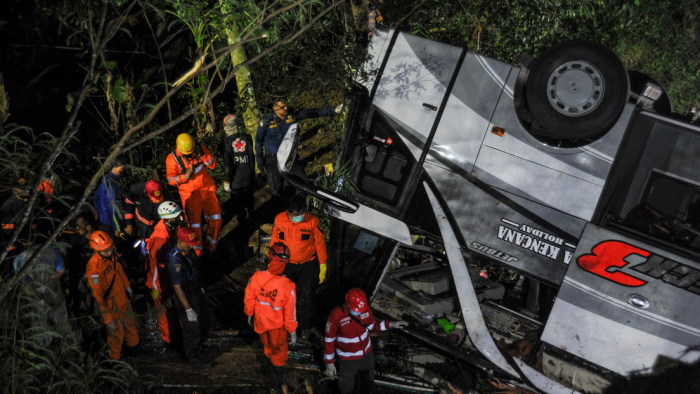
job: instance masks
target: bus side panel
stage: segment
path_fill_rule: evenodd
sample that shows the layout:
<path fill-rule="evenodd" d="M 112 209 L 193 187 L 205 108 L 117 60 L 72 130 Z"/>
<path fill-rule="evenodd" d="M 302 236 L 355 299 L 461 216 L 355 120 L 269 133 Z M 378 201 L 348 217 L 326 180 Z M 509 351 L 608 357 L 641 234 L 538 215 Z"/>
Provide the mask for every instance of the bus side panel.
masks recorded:
<path fill-rule="evenodd" d="M 700 263 L 682 257 L 608 230 L 589 224 L 585 228 L 542 335 L 544 342 L 615 372 L 626 375 L 653 367 L 661 355 L 691 363 L 700 358 L 700 320 Z"/>

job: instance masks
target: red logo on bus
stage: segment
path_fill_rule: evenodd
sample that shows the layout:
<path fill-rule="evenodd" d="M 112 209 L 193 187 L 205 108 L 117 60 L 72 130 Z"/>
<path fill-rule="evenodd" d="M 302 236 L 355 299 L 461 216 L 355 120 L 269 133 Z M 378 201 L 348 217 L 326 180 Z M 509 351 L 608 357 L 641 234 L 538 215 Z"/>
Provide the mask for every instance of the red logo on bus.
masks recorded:
<path fill-rule="evenodd" d="M 644 257 L 649 257 L 652 253 L 647 251 L 620 241 L 606 241 L 597 245 L 592 249 L 592 253 L 580 256 L 577 260 L 578 265 L 585 270 L 609 280 L 626 286 L 637 287 L 646 284 L 647 282 L 624 273 L 618 270 L 629 263 L 624 259 L 634 254 Z"/>

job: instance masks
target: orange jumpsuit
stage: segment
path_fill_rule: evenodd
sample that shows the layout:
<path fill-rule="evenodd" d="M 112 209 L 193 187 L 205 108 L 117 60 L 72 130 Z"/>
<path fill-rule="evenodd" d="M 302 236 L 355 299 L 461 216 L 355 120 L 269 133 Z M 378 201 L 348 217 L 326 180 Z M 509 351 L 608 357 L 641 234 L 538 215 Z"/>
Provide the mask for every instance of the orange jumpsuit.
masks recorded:
<path fill-rule="evenodd" d="M 118 263 L 116 254 L 109 258 L 104 258 L 95 252 L 88 263 L 86 269 L 86 275 L 94 296 L 100 308 L 105 324 L 116 322 L 116 329 L 112 332 L 108 329 L 107 343 L 109 348 L 109 356 L 113 359 L 120 359 L 122 345 L 125 341 L 128 347 L 135 347 L 139 342 L 139 336 L 136 327 L 136 323 L 126 291 L 130 283 L 120 263 Z"/>
<path fill-rule="evenodd" d="M 206 168 L 212 169 L 216 168 L 216 158 L 204 145 L 200 145 L 202 150 L 201 156 L 194 152 L 189 159 L 183 156 L 177 149 L 166 157 L 166 174 L 169 184 L 178 187 L 182 205 L 188 220 L 198 237 L 209 251 L 215 250 L 218 242 L 219 233 L 221 229 L 223 221 L 219 204 L 216 194 L 216 184 Z M 202 214 L 208 225 L 206 238 L 202 238 Z M 184 175 L 189 167 L 194 167 L 194 171 L 189 179 Z M 195 250 L 198 255 L 202 253 L 201 247 L 196 245 Z"/>
<path fill-rule="evenodd" d="M 288 358 L 287 332 L 291 333 L 296 331 L 298 325 L 296 321 L 296 285 L 286 277 L 274 275 L 267 271 L 259 271 L 252 276 L 245 290 L 244 303 L 244 313 L 248 316 L 254 316 L 254 329 L 260 336 L 264 346 L 265 355 L 269 358 L 274 366 L 284 366 Z"/>
<path fill-rule="evenodd" d="M 164 220 L 160 220 L 156 225 L 153 232 L 147 241 L 146 246 L 148 253 L 146 260 L 146 284 L 149 289 L 159 291 L 159 296 L 154 302 L 159 328 L 163 341 L 167 343 L 171 343 L 171 333 L 179 324 L 179 317 L 176 311 L 172 308 L 166 308 L 163 304 L 174 292 L 165 263 L 166 255 L 175 244 L 175 237 L 173 237 L 170 230 L 165 224 Z"/>

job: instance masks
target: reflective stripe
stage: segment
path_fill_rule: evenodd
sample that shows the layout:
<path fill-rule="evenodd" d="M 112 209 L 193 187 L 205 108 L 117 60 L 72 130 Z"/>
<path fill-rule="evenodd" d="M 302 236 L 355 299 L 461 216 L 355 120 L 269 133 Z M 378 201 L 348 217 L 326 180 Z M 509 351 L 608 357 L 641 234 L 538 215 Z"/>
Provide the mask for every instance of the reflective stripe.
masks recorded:
<path fill-rule="evenodd" d="M 157 286 L 158 271 L 158 267 L 156 266 L 155 270 L 155 274 L 154 274 L 152 283 L 154 291 L 155 290 L 159 290 Z"/>
<path fill-rule="evenodd" d="M 207 166 L 208 166 L 212 164 L 214 159 L 213 155 L 210 160 L 207 162 L 203 164 Z"/>
<path fill-rule="evenodd" d="M 197 166 L 194 171 L 195 174 L 201 172 L 204 167 L 201 163 L 200 165 Z"/>
<path fill-rule="evenodd" d="M 294 321 L 297 322 L 296 302 L 296 295 L 294 290 L 292 290 L 291 293 L 293 301 L 294 308 L 293 313 Z"/>
<path fill-rule="evenodd" d="M 362 350 L 360 350 L 356 352 L 345 352 L 338 349 L 336 349 L 336 352 L 339 356 L 344 357 L 351 357 L 364 356 L 364 351 Z"/>
<path fill-rule="evenodd" d="M 169 184 L 172 181 L 174 181 L 179 183 L 178 180 L 179 175 L 175 175 L 175 176 L 168 178 Z"/>
<path fill-rule="evenodd" d="M 213 239 L 207 235 L 206 237 L 208 242 L 211 244 L 215 244 L 219 242 L 218 241 Z"/>
<path fill-rule="evenodd" d="M 368 331 L 369 330 L 372 330 L 374 326 L 376 321 L 371 324 L 367 326 Z"/>
<path fill-rule="evenodd" d="M 127 197 L 126 199 L 125 197 L 125 202 L 129 204 L 135 205 L 133 201 L 132 201 Z"/>
<path fill-rule="evenodd" d="M 284 308 L 282 307 L 274 307 L 269 303 L 258 300 L 258 303 L 262 305 L 266 305 L 270 307 L 274 310 L 281 310 Z"/>
<path fill-rule="evenodd" d="M 325 337 L 325 342 L 334 342 L 336 339 L 336 337 L 331 338 L 329 337 Z"/>
<path fill-rule="evenodd" d="M 222 218 L 221 214 L 214 214 L 216 215 L 209 216 L 205 215 L 204 218 L 208 220 L 215 220 L 222 219 Z"/>
<path fill-rule="evenodd" d="M 135 212 L 137 218 L 142 222 L 148 226 L 151 226 L 155 224 L 155 221 L 152 221 L 148 220 L 140 215 L 137 208 L 137 210 Z"/>
<path fill-rule="evenodd" d="M 330 353 L 332 354 L 326 354 L 324 355 L 324 359 L 329 360 L 333 360 L 334 358 L 334 354 Z"/>
<path fill-rule="evenodd" d="M 133 219 L 134 215 L 132 214 L 131 214 L 128 213 L 124 215 L 125 219 Z"/>
<path fill-rule="evenodd" d="M 15 228 L 15 224 L 4 224 L 3 222 L 2 227 L 4 229 L 13 229 Z"/>
<path fill-rule="evenodd" d="M 337 337 L 338 342 L 347 343 L 358 343 L 365 340 L 366 339 L 368 335 L 368 331 L 366 331 L 359 337 L 354 337 L 350 338 L 346 337 Z"/>
<path fill-rule="evenodd" d="M 200 246 L 194 246 L 193 248 L 197 250 L 202 250 L 202 247 Z"/>
<path fill-rule="evenodd" d="M 194 223 L 189 226 L 192 228 L 201 228 L 201 223 Z"/>
<path fill-rule="evenodd" d="M 387 322 L 384 320 L 383 320 L 380 325 L 380 330 L 385 331 L 389 329 L 388 325 L 387 327 Z"/>

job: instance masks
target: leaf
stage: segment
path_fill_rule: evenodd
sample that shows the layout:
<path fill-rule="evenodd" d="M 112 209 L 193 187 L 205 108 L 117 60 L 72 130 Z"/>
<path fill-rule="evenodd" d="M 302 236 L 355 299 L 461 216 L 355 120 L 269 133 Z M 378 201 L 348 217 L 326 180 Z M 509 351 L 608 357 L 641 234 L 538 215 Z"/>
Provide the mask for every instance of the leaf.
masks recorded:
<path fill-rule="evenodd" d="M 126 86 L 125 85 L 122 76 L 118 76 L 110 93 L 115 100 L 120 103 L 124 102 L 127 96 Z"/>
<path fill-rule="evenodd" d="M 72 95 L 70 94 L 67 95 L 66 111 L 70 113 L 72 110 L 75 103 L 74 104 L 74 99 Z"/>

